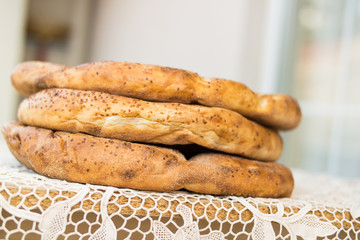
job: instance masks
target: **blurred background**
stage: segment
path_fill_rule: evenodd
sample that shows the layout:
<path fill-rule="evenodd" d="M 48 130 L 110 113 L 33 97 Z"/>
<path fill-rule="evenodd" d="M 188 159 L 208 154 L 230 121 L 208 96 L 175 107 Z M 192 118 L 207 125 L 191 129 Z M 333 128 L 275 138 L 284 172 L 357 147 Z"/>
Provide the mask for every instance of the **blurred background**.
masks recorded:
<path fill-rule="evenodd" d="M 21 98 L 11 87 L 10 79 L 11 71 L 17 63 L 27 60 L 41 60 L 71 65 L 77 65 L 85 62 L 107 60 L 136 62 L 161 65 L 191 70 L 203 76 L 225 78 L 245 83 L 253 90 L 260 93 L 287 93 L 299 100 L 303 113 L 303 121 L 296 130 L 281 133 L 284 139 L 284 153 L 279 161 L 290 167 L 347 178 L 360 178 L 360 0 L 240 0 L 196 0 L 167 1 L 163 0 L 61 0 L 1 0 L 0 5 L 1 10 L 0 21 L 0 99 L 2 103 L 0 123 L 16 119 L 16 108 Z"/>

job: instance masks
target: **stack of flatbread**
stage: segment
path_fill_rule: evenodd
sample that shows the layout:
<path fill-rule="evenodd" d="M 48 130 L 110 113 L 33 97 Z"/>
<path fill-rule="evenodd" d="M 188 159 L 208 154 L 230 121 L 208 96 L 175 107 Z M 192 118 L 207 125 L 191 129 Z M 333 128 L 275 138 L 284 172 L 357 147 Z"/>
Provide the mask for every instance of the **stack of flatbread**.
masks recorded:
<path fill-rule="evenodd" d="M 13 155 L 26 166 L 41 174 L 54 178 L 78 182 L 157 191 L 173 191 L 183 189 L 197 193 L 262 197 L 285 197 L 291 194 L 294 184 L 291 172 L 288 168 L 276 162 L 282 153 L 283 141 L 277 130 L 289 130 L 294 128 L 300 123 L 301 113 L 298 103 L 292 97 L 285 95 L 263 95 L 255 93 L 243 84 L 225 79 L 204 78 L 190 71 L 158 66 L 123 62 L 96 62 L 73 67 L 43 62 L 32 61 L 22 63 L 15 68 L 12 77 L 12 84 L 18 92 L 27 97 L 20 105 L 18 111 L 18 122 L 10 122 L 3 127 L 3 133 Z"/>

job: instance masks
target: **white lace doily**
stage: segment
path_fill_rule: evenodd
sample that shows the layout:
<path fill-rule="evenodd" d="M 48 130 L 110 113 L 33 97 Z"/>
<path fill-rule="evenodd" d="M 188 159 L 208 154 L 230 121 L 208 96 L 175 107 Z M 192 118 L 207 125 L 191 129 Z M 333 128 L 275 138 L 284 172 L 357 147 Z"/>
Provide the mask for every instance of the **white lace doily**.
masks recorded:
<path fill-rule="evenodd" d="M 2 147 L 0 163 L 0 239 L 78 239 L 101 240 L 126 239 L 158 239 L 162 240 L 179 239 L 197 240 L 208 239 L 214 240 L 227 239 L 252 239 L 256 240 L 279 239 L 360 239 L 360 180 L 347 180 L 333 179 L 326 176 L 314 175 L 295 170 L 294 173 L 296 186 L 292 198 L 276 199 L 246 198 L 229 196 L 225 197 L 195 194 L 184 192 L 159 193 L 73 183 L 43 177 L 22 166 Z"/>

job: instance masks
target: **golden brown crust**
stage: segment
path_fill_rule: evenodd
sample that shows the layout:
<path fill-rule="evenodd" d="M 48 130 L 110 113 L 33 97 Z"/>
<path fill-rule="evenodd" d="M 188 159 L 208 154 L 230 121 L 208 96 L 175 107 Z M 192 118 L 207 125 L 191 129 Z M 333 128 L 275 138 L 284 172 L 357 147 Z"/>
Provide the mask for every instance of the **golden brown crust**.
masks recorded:
<path fill-rule="evenodd" d="M 259 197 L 285 197 L 290 195 L 293 187 L 293 180 L 290 170 L 278 163 L 266 163 L 247 160 L 237 157 L 218 154 L 204 154 L 194 157 L 187 162 L 181 153 L 170 149 L 127 142 L 119 140 L 102 138 L 78 133 L 56 132 L 40 128 L 25 126 L 14 121 L 3 126 L 2 131 L 7 142 L 10 150 L 17 159 L 28 167 L 39 173 L 51 177 L 71 181 L 131 188 L 143 190 L 170 191 L 182 189 L 182 188 L 201 193 L 225 195 L 233 195 Z"/>
<path fill-rule="evenodd" d="M 38 85 L 41 84 L 39 80 L 42 76 L 47 74 L 50 72 L 63 71 L 70 67 L 62 65 L 45 62 L 37 61 L 31 61 L 29 62 L 25 62 L 18 65 L 14 70 L 11 77 L 12 84 L 19 93 L 25 96 L 30 95 L 28 94 L 34 93 L 40 90 Z"/>
<path fill-rule="evenodd" d="M 271 95 L 263 95 L 254 93 L 244 84 L 223 79 L 206 79 L 193 72 L 172 68 L 151 65 L 121 62 L 98 62 L 85 64 L 75 67 L 69 67 L 57 65 L 53 67 L 50 63 L 32 62 L 26 62 L 18 65 L 12 76 L 13 85 L 20 93 L 27 96 L 45 88 L 69 88 L 83 90 L 92 90 L 147 100 L 185 103 L 196 102 L 204 105 L 225 108 L 235 111 L 259 123 L 279 129 L 288 130 L 296 127 L 301 119 L 301 110 L 296 100 L 289 96 L 277 94 Z"/>
<path fill-rule="evenodd" d="M 113 138 L 129 141 L 168 144 L 166 145 L 194 143 L 212 149 L 264 161 L 276 161 L 282 153 L 282 140 L 280 136 L 275 130 L 267 128 L 248 120 L 237 113 L 226 109 L 174 103 L 167 103 L 149 102 L 100 92 L 64 89 L 47 89 L 33 95 L 23 101 L 18 110 L 19 120 L 29 125 L 71 132 L 82 132 L 97 136 Z"/>
<path fill-rule="evenodd" d="M 108 185 L 133 188 L 144 190 L 148 190 L 171 191 L 182 187 L 182 182 L 179 170 L 177 166 L 184 166 L 188 164 L 182 154 L 176 151 L 170 149 L 127 142 L 119 140 L 94 137 L 86 134 L 73 134 L 65 132 L 55 132 L 50 130 L 25 126 L 15 122 L 4 125 L 3 129 L 3 133 L 10 149 L 14 156 L 27 167 L 44 175 L 55 178 L 78 182 Z"/>
<path fill-rule="evenodd" d="M 209 194 L 232 195 L 252 196 L 257 195 L 258 192 L 262 192 L 262 197 L 267 197 L 276 195 L 280 197 L 284 197 L 289 196 L 294 186 L 294 182 L 291 171 L 286 167 L 278 163 L 266 163 L 244 159 L 238 157 L 221 154 L 205 153 L 193 157 L 189 160 L 192 164 L 191 172 L 187 181 L 186 189 L 195 192 Z M 247 179 L 256 179 L 256 181 L 247 181 Z M 274 187 L 269 188 L 265 187 L 268 184 Z M 244 188 L 247 191 L 241 192 Z"/>

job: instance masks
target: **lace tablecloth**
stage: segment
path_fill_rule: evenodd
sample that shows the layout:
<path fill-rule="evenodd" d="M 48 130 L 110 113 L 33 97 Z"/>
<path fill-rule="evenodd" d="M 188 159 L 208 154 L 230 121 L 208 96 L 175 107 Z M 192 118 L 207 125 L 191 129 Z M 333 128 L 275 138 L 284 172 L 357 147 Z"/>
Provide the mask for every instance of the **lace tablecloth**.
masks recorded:
<path fill-rule="evenodd" d="M 247 198 L 228 196 L 222 197 L 181 192 L 161 193 L 73 183 L 43 177 L 21 166 L 2 145 L 1 147 L 0 172 L 0 225 L 0 239 L 79 239 L 102 240 L 125 239 L 177 239 L 199 240 L 204 239 L 252 239 L 256 240 L 269 239 L 360 239 L 360 179 L 356 180 L 333 179 L 327 176 L 315 175 L 293 169 L 296 186 L 291 198 L 277 199 Z"/>

